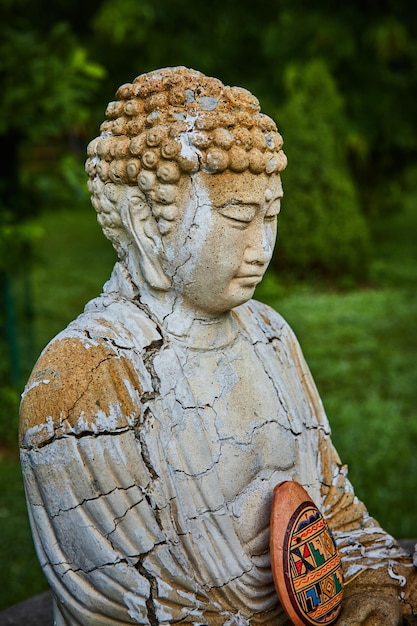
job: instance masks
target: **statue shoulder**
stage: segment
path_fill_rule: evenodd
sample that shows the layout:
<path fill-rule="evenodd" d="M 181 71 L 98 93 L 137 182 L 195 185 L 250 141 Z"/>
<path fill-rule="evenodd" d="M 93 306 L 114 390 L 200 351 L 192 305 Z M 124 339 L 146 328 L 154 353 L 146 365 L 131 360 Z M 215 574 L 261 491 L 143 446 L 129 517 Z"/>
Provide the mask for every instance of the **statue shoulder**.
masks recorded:
<path fill-rule="evenodd" d="M 240 322 L 250 334 L 255 336 L 259 333 L 268 340 L 275 339 L 285 340 L 287 338 L 291 338 L 292 341 L 296 341 L 295 335 L 286 320 L 276 311 L 271 307 L 265 304 L 255 300 L 251 300 L 246 303 L 236 308 L 235 310 Z"/>
<path fill-rule="evenodd" d="M 119 431 L 130 427 L 137 416 L 142 394 L 151 389 L 151 381 L 145 365 L 145 356 L 147 351 L 162 343 L 162 339 L 154 323 L 133 304 L 122 303 L 82 314 L 54 339 L 47 346 L 36 363 L 23 394 L 20 413 L 20 442 L 25 447 L 41 446 L 55 438 L 71 434 L 96 433 L 103 431 Z"/>

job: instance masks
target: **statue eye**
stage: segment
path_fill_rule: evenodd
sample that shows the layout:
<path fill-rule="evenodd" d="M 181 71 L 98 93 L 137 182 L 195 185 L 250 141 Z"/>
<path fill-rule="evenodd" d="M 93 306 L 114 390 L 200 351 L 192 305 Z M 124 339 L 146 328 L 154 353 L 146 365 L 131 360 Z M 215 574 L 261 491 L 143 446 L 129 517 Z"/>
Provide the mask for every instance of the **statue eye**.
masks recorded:
<path fill-rule="evenodd" d="M 270 205 L 265 215 L 264 220 L 267 222 L 273 222 L 277 216 L 280 212 L 281 206 L 281 200 L 282 199 L 278 198 Z"/>
<path fill-rule="evenodd" d="M 250 205 L 234 204 L 230 203 L 219 208 L 218 210 L 221 215 L 226 218 L 236 223 L 236 225 L 240 225 L 244 226 L 249 224 L 255 216 L 256 212 L 256 206 Z"/>

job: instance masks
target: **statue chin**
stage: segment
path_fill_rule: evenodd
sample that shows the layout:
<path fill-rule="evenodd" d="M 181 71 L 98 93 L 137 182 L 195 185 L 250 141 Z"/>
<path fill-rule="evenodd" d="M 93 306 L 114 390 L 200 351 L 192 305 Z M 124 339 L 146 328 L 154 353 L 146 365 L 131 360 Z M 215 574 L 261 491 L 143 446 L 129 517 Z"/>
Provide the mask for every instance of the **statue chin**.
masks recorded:
<path fill-rule="evenodd" d="M 118 90 L 116 100 L 109 104 L 100 136 L 89 144 L 86 168 L 94 207 L 104 232 L 119 253 L 119 260 L 101 295 L 86 305 L 84 312 L 50 342 L 39 358 L 23 393 L 20 428 L 21 457 L 30 520 L 37 553 L 54 595 L 56 625 L 63 626 L 118 626 L 123 624 L 282 625 L 289 623 L 274 582 L 271 566 L 270 521 L 275 486 L 285 481 L 297 481 L 330 529 L 339 553 L 346 591 L 337 624 L 399 624 L 401 595 L 417 607 L 415 575 L 410 558 L 376 522 L 356 496 L 331 440 L 329 424 L 316 388 L 294 333 L 278 313 L 251 298 L 272 257 L 282 190 L 280 175 L 286 164 L 281 137 L 273 121 L 261 113 L 257 99 L 244 89 L 227 87 L 218 80 L 181 67 L 164 69 L 141 76 Z M 315 606 L 325 601 L 327 585 L 316 582 Z M 296 568 L 310 567 L 306 550 Z M 279 516 L 284 504 L 280 495 L 273 505 Z"/>

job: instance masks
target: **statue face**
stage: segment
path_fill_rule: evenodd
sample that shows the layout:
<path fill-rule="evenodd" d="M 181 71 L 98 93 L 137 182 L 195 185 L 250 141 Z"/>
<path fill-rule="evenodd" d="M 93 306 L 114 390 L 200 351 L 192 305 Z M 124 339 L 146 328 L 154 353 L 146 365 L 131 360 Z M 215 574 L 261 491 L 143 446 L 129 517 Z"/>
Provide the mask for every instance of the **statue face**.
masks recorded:
<path fill-rule="evenodd" d="M 182 304 L 199 316 L 214 315 L 225 312 L 251 298 L 257 285 L 261 280 L 271 259 L 276 237 L 276 222 L 283 193 L 279 173 L 269 176 L 265 174 L 255 175 L 249 172 L 239 174 L 227 172 L 216 176 L 200 172 L 181 186 L 179 204 L 182 217 L 176 227 L 165 239 L 165 250 L 168 262 L 167 271 L 171 274 L 173 287 L 182 299 Z"/>

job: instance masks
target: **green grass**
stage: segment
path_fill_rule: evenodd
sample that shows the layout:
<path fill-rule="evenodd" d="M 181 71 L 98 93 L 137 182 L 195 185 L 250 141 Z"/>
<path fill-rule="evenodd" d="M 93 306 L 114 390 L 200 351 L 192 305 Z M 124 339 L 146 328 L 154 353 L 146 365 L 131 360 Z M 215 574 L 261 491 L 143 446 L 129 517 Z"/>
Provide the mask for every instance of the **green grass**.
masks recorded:
<path fill-rule="evenodd" d="M 385 217 L 374 225 L 377 246 L 369 284 L 353 290 L 341 290 L 319 282 L 290 284 L 290 280 L 267 276 L 257 292 L 257 297 L 271 304 L 288 320 L 298 336 L 324 402 L 333 429 L 333 439 L 343 461 L 349 464 L 351 478 L 358 496 L 365 501 L 371 513 L 396 537 L 416 537 L 414 503 L 417 486 L 417 369 L 415 363 L 417 340 L 416 322 L 417 316 L 417 247 L 414 242 L 417 225 L 416 196 L 402 213 Z M 38 259 L 33 278 L 36 315 L 36 352 L 82 310 L 86 301 L 98 294 L 112 267 L 115 257 L 110 244 L 104 238 L 95 222 L 94 210 L 87 209 L 49 213 L 41 219 L 46 234 L 37 251 Z M 32 547 L 25 507 L 19 465 L 15 450 L 0 448 L 0 547 L 2 558 L 0 570 L 0 609 L 36 593 L 47 587 Z"/>

